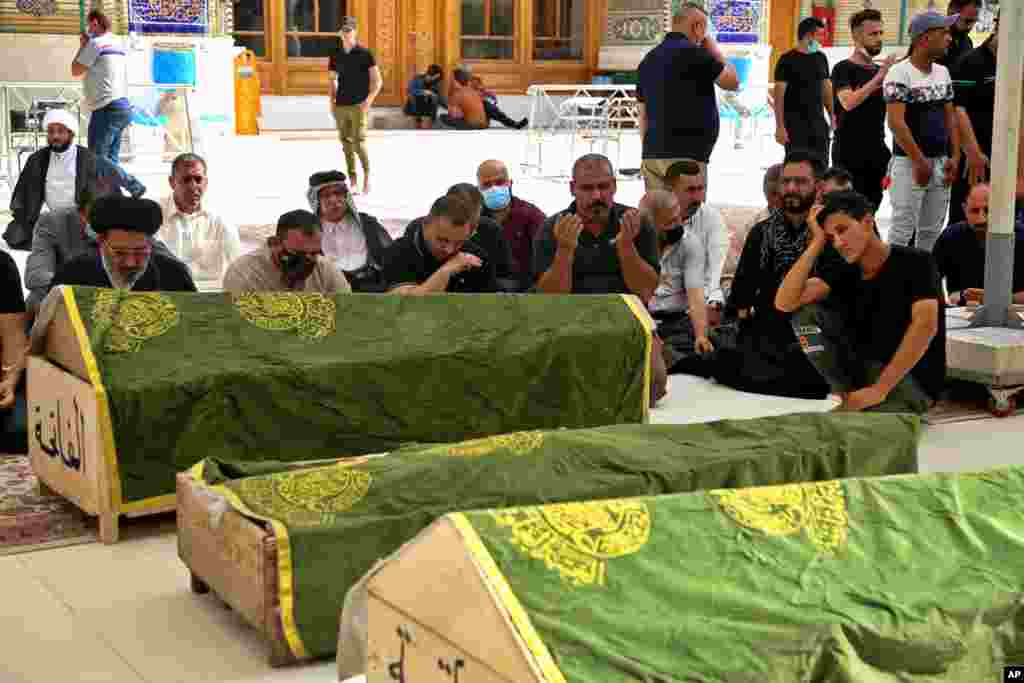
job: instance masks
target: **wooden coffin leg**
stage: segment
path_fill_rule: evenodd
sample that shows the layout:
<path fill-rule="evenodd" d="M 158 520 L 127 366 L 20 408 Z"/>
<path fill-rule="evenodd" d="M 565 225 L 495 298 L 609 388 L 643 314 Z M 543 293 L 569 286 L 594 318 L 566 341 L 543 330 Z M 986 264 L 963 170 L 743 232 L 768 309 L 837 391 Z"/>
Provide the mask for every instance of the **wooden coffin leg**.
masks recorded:
<path fill-rule="evenodd" d="M 105 544 L 112 544 L 118 542 L 118 515 L 115 513 L 101 513 L 99 516 L 99 533 L 100 541 Z"/>

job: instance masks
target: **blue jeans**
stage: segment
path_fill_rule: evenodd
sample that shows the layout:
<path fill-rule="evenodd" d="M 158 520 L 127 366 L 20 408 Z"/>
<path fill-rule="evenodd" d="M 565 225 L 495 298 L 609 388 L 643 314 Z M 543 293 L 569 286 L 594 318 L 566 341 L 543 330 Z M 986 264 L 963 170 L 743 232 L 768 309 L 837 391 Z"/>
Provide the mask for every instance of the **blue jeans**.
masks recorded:
<path fill-rule="evenodd" d="M 122 169 L 119 164 L 120 149 L 122 133 L 131 122 L 132 114 L 130 106 L 125 106 L 119 100 L 93 112 L 88 125 L 88 146 L 99 158 L 108 160 L 113 167 L 102 167 L 99 163 L 97 169 L 100 177 L 113 175 L 117 180 L 116 184 L 126 189 L 135 197 L 145 192 L 145 186 Z"/>

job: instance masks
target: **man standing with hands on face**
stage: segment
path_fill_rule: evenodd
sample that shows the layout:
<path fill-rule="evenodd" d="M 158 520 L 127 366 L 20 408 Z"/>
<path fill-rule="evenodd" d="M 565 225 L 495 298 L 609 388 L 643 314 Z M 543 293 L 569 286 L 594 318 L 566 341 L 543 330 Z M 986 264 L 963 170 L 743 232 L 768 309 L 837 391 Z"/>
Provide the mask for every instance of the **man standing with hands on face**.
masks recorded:
<path fill-rule="evenodd" d="M 895 158 L 892 162 L 890 199 L 894 208 L 888 241 L 895 245 L 907 246 L 913 241 L 918 248 L 930 252 L 945 222 L 950 196 L 949 187 L 957 175 L 960 152 L 959 125 L 953 103 L 954 93 L 949 71 L 938 62 L 950 44 L 949 27 L 957 21 L 957 16 L 946 17 L 936 12 L 924 12 L 914 17 L 910 25 L 911 51 L 909 58 L 893 66 L 886 77 L 883 88 L 889 125 L 895 140 Z"/>
<path fill-rule="evenodd" d="M 370 166 L 365 140 L 370 108 L 380 91 L 383 83 L 381 74 L 373 55 L 368 49 L 357 44 L 356 21 L 354 17 L 345 17 L 340 32 L 342 45 L 328 63 L 329 79 L 330 110 L 335 119 L 338 132 L 343 147 L 348 175 L 354 193 L 357 187 L 356 159 L 357 155 L 363 171 L 362 194 L 370 192 L 369 176 Z"/>
<path fill-rule="evenodd" d="M 885 142 L 885 125 L 886 107 L 882 92 L 882 87 L 887 74 L 898 57 L 891 55 L 878 64 L 873 61 L 881 54 L 884 32 L 882 14 L 876 9 L 865 9 L 853 15 L 849 21 L 855 46 L 850 58 L 837 63 L 833 69 L 831 78 L 836 100 L 835 106 L 837 125 L 832 153 L 833 164 L 852 173 L 854 189 L 868 198 L 877 209 L 883 198 L 883 183 L 892 154 Z"/>
<path fill-rule="evenodd" d="M 823 162 L 827 164 L 829 144 L 829 129 L 834 120 L 832 84 L 829 77 L 828 62 L 825 54 L 821 52 L 818 37 L 825 28 L 824 23 L 815 17 L 808 17 L 801 21 L 798 27 L 798 44 L 794 49 L 782 55 L 775 68 L 774 104 L 777 126 L 776 139 L 779 144 L 784 146 L 787 155 L 794 150 L 810 150 Z"/>
<path fill-rule="evenodd" d="M 719 135 L 720 121 L 715 85 L 734 92 L 739 86 L 735 67 L 726 61 L 714 38 L 707 35 L 708 17 L 699 5 L 687 1 L 672 18 L 672 30 L 659 45 L 648 52 L 639 65 L 636 97 L 639 103 L 639 123 L 642 141 L 642 171 L 647 189 L 670 189 L 665 184 L 664 177 L 667 170 L 673 163 L 685 159 L 698 162 L 704 172 Z"/>

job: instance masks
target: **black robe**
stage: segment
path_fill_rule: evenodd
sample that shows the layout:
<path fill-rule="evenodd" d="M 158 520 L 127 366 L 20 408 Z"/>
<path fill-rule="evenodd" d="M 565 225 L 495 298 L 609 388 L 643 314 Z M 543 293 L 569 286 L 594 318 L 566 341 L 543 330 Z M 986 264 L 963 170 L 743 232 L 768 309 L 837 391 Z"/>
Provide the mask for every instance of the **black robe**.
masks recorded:
<path fill-rule="evenodd" d="M 146 270 L 132 288 L 132 291 L 173 291 L 194 292 L 198 291 L 187 266 L 178 260 L 157 252 L 153 252 Z M 77 285 L 107 288 L 113 288 L 98 251 L 82 255 L 64 264 L 55 274 L 51 286 L 64 285 Z"/>

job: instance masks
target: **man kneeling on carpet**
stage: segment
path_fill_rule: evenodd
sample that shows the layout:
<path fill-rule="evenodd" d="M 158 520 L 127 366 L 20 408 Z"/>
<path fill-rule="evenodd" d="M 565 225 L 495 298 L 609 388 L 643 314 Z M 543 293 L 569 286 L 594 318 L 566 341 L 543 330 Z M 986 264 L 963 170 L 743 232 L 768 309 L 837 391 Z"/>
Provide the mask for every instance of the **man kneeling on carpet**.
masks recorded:
<path fill-rule="evenodd" d="M 841 410 L 925 413 L 942 393 L 946 369 L 945 344 L 945 320 L 941 290 L 935 265 L 930 254 L 916 249 L 887 244 L 876 234 L 873 207 L 868 199 L 855 192 L 838 192 L 827 195 L 811 212 L 807 221 L 810 237 L 804 251 L 784 279 L 774 300 L 778 311 L 793 313 L 792 324 L 808 357 L 842 401 Z M 816 262 L 831 242 L 845 261 L 858 267 L 849 271 L 830 269 L 812 276 Z"/>

